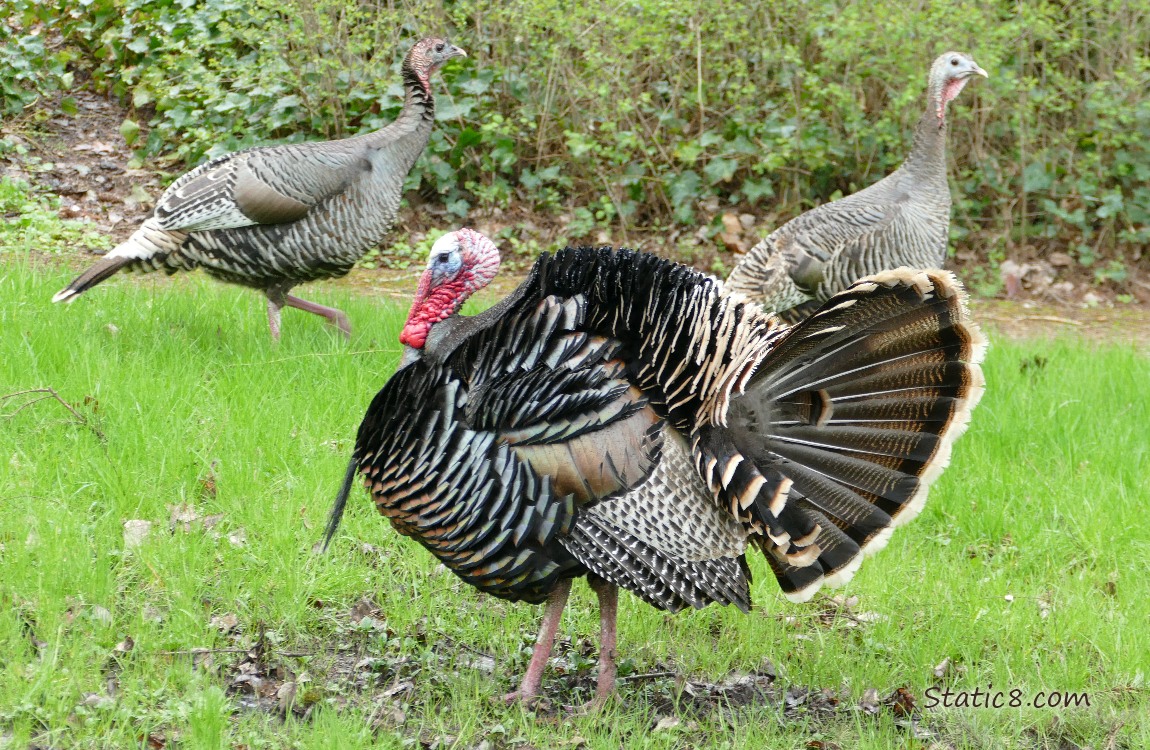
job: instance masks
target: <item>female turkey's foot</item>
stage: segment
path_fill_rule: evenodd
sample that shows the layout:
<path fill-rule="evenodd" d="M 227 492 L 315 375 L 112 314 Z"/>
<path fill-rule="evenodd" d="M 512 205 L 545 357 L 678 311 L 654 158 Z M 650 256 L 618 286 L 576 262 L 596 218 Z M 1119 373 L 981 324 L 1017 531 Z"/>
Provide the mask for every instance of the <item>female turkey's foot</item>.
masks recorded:
<path fill-rule="evenodd" d="M 351 333 L 350 324 L 346 314 L 339 310 L 301 299 L 286 293 L 285 300 L 287 306 L 313 313 L 326 318 L 330 324 L 334 326 L 344 334 L 345 338 L 350 339 Z"/>
<path fill-rule="evenodd" d="M 503 696 L 503 700 L 507 703 L 521 702 L 531 703 L 538 699 L 543 674 L 553 646 L 560 622 L 570 592 L 572 579 L 565 579 L 558 584 L 548 597 L 539 633 L 528 668 L 518 690 Z"/>

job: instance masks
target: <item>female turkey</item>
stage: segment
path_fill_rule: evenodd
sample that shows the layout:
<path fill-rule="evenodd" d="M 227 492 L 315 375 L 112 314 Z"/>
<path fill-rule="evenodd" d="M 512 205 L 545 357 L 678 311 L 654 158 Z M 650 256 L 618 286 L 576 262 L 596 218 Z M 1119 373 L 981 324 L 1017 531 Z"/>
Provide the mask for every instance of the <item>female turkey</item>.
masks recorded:
<path fill-rule="evenodd" d="M 725 294 L 714 280 L 678 264 L 629 250 L 570 248 L 539 258 L 528 277 L 508 298 L 473 318 L 454 314 L 468 295 L 490 282 L 498 270 L 498 250 L 485 236 L 463 229 L 436 241 L 401 336 L 406 349 L 400 368 L 373 400 L 360 427 L 347 475 L 328 524 L 327 542 L 337 529 L 354 476 L 360 471 L 380 513 L 401 533 L 415 539 L 467 583 L 501 598 L 547 604 L 538 643 L 520 687 L 509 700 L 535 697 L 573 578 L 588 574 L 602 609 L 597 703 L 614 689 L 616 593 L 620 585 L 656 607 L 673 611 L 715 602 L 750 609 L 747 547 L 761 550 L 788 599 L 808 600 L 822 584 L 839 585 L 850 579 L 863 557 L 884 546 L 894 527 L 917 515 L 982 392 L 982 336 L 967 316 L 964 292 L 949 272 L 896 270 L 859 281 L 797 327 L 789 329 L 740 296 Z"/>
<path fill-rule="evenodd" d="M 988 76 L 969 55 L 950 51 L 933 61 L 928 80 L 927 107 L 916 128 L 911 153 L 897 170 L 871 186 L 839 200 L 818 206 L 786 223 L 755 246 L 739 261 L 726 282 L 727 290 L 740 292 L 792 322 L 800 320 L 828 298 L 863 276 L 902 266 L 940 268 L 946 256 L 951 205 L 946 162 L 946 108 L 973 75 Z"/>
<path fill-rule="evenodd" d="M 201 268 L 218 279 L 262 290 L 268 298 L 269 325 L 274 339 L 280 336 L 280 310 L 285 305 L 321 315 L 347 336 L 351 330 L 344 312 L 303 300 L 288 293 L 298 283 L 346 275 L 365 252 L 382 241 L 396 217 L 406 176 L 428 142 L 435 116 L 430 76 L 450 59 L 466 53 L 441 39 L 429 38 L 416 42 L 401 64 L 406 98 L 398 119 L 380 130 L 341 140 L 252 148 L 215 158 L 177 179 L 159 199 L 154 214 L 136 232 L 53 297 L 54 303 L 71 299 L 123 269 L 172 272 Z"/>

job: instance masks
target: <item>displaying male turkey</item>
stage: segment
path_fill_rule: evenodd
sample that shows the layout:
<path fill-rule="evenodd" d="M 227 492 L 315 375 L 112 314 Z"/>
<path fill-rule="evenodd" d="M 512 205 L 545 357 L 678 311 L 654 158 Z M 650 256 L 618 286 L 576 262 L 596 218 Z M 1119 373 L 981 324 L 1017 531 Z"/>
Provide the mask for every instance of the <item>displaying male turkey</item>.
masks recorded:
<path fill-rule="evenodd" d="M 897 170 L 873 185 L 839 200 L 823 204 L 787 222 L 752 248 L 739 262 L 726 281 L 726 289 L 744 294 L 792 322 L 803 318 L 831 296 L 863 276 L 902 266 L 921 268 L 941 268 L 946 255 L 951 205 L 946 162 L 946 108 L 973 75 L 988 75 L 970 56 L 955 51 L 939 56 L 931 66 L 927 90 L 927 107 L 916 128 L 911 153 Z"/>
<path fill-rule="evenodd" d="M 401 64 L 406 98 L 398 119 L 380 130 L 341 140 L 252 148 L 215 158 L 177 179 L 159 198 L 153 215 L 136 232 L 53 297 L 54 302 L 70 300 L 124 268 L 143 271 L 164 270 L 167 274 L 199 267 L 220 280 L 260 289 L 267 295 L 269 324 L 273 338 L 280 337 L 280 311 L 285 305 L 321 315 L 347 336 L 351 330 L 344 312 L 304 300 L 288 293 L 298 283 L 346 275 L 365 252 L 382 241 L 396 217 L 405 178 L 428 142 L 435 116 L 430 76 L 450 59 L 466 53 L 441 39 L 429 38 L 416 42 Z"/>
<path fill-rule="evenodd" d="M 499 598 L 547 603 L 539 640 L 514 700 L 536 697 L 573 577 L 588 575 L 601 603 L 601 645 L 596 703 L 614 690 L 616 593 L 620 585 L 655 607 L 673 611 L 715 602 L 750 609 L 748 546 L 761 550 L 788 599 L 806 601 L 822 584 L 839 585 L 850 579 L 863 557 L 884 547 L 894 527 L 917 515 L 982 392 L 982 336 L 967 316 L 963 289 L 949 272 L 894 270 L 859 281 L 791 330 L 740 296 L 723 293 L 716 281 L 679 264 L 629 250 L 578 248 L 541 256 L 522 285 L 494 307 L 472 318 L 455 315 L 465 298 L 496 276 L 499 259 L 495 245 L 476 231 L 460 230 L 436 241 L 400 339 L 407 346 L 401 367 L 372 401 L 359 430 L 352 459 L 327 529 L 328 542 L 338 527 L 354 476 L 360 471 L 377 507 L 399 533 L 414 538 L 464 581 Z"/>

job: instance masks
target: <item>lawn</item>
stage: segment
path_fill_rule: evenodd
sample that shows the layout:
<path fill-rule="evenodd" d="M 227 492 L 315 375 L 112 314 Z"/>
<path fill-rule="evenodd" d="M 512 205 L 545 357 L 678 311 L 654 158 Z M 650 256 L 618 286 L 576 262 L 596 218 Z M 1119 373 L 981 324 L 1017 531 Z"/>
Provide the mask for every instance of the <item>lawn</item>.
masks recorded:
<path fill-rule="evenodd" d="M 356 333 L 347 343 L 311 315 L 285 310 L 282 342 L 269 341 L 262 296 L 197 277 L 114 279 L 67 307 L 48 304 L 71 272 L 14 252 L 0 258 L 0 396 L 39 389 L 0 401 L 0 748 L 321 748 L 916 747 L 1150 748 L 1150 531 L 1150 360 L 1130 347 L 1096 347 L 1074 340 L 1015 343 L 994 337 L 985 367 L 988 391 L 921 517 L 905 529 L 842 590 L 800 606 L 785 602 L 762 561 L 754 560 L 756 609 L 750 617 L 718 606 L 669 617 L 624 594 L 620 612 L 621 692 L 601 715 L 569 716 L 560 706 L 582 701 L 593 678 L 597 619 L 593 595 L 580 583 L 563 624 L 557 661 L 543 681 L 553 709 L 532 713 L 491 700 L 512 688 L 525 665 L 540 609 L 486 598 L 439 569 L 427 552 L 391 531 L 357 490 L 340 533 L 326 556 L 315 551 L 365 407 L 399 361 L 397 334 L 406 309 L 343 287 L 313 285 L 304 296 L 347 310 Z M 971 708 L 975 688 L 1024 705 Z M 1056 690 L 1085 705 L 1042 707 Z"/>

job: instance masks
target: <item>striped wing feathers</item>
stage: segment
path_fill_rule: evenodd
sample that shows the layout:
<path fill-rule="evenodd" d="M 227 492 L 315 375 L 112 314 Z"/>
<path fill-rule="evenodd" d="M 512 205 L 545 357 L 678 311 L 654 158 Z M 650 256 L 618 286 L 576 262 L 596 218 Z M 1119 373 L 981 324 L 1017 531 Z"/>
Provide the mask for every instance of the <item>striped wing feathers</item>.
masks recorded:
<path fill-rule="evenodd" d="M 176 180 L 157 202 L 155 214 L 163 229 L 189 232 L 242 227 L 260 224 L 278 224 L 299 220 L 319 204 L 343 192 L 349 184 L 370 168 L 364 150 L 341 141 L 255 148 L 228 154 L 209 161 Z"/>

